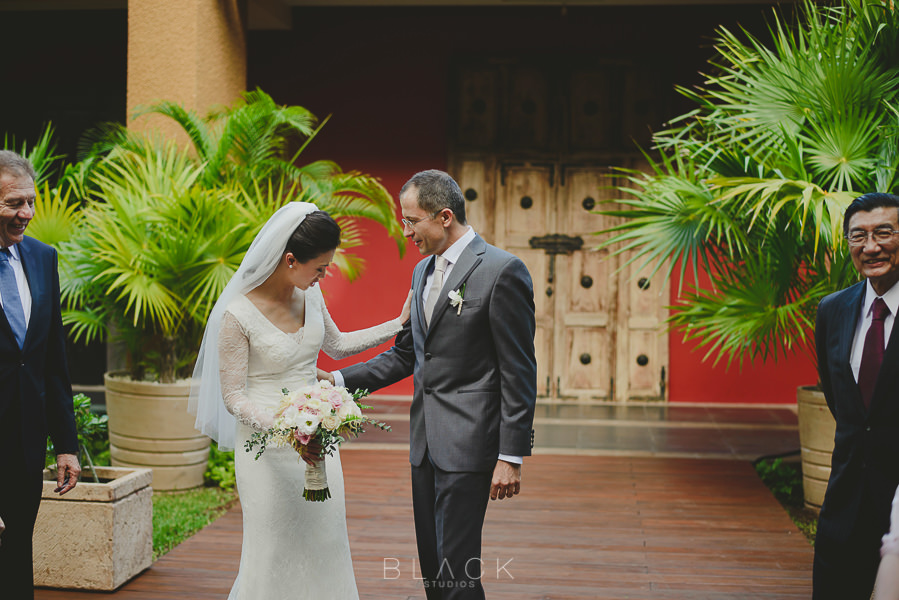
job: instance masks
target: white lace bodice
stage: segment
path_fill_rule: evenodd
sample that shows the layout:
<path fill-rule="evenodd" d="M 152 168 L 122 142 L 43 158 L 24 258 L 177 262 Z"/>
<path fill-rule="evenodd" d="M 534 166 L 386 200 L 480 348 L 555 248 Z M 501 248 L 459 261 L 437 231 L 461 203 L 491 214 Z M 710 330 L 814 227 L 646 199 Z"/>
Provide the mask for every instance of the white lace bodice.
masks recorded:
<path fill-rule="evenodd" d="M 320 289 L 316 286 L 304 291 L 296 289 L 293 299 L 295 314 L 305 314 L 305 323 L 297 332 L 287 333 L 275 326 L 246 296 L 240 295 L 229 305 L 224 316 L 219 342 L 220 372 L 223 399 L 228 410 L 242 423 L 258 430 L 270 427 L 273 423 L 273 413 L 279 402 L 282 387 L 294 390 L 315 382 L 318 352 L 323 349 L 332 358 L 344 358 L 380 344 L 394 336 L 400 331 L 402 324 L 395 319 L 367 329 L 345 333 L 340 331 L 327 310 Z"/>

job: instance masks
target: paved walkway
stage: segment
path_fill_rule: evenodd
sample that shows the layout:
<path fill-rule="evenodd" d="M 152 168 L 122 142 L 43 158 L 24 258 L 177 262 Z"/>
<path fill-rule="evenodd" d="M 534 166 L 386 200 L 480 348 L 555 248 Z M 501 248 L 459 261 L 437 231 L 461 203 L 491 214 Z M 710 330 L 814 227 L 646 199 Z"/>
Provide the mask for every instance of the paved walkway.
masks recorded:
<path fill-rule="evenodd" d="M 617 404 L 589 405 L 573 404 L 539 405 L 535 419 L 535 453 L 732 459 L 752 461 L 762 456 L 784 454 L 800 450 L 795 406 L 720 406 L 676 404 Z M 392 424 L 392 432 L 374 431 L 354 443 L 359 447 L 406 448 L 409 432 L 408 402 L 396 401 L 377 401 L 377 417 Z"/>
<path fill-rule="evenodd" d="M 526 462 L 521 496 L 489 505 L 484 535 L 484 584 L 489 598 L 503 600 L 643 599 L 700 600 L 810 598 L 812 548 L 757 477 L 747 459 L 798 449 L 795 418 L 788 409 L 636 406 L 591 408 L 577 426 L 556 421 L 561 415 L 546 411 L 537 418 L 537 454 Z M 374 434 L 364 443 L 350 444 L 343 453 L 347 493 L 348 524 L 358 586 L 362 600 L 424 598 L 417 572 L 406 449 L 396 436 L 403 433 L 402 405 L 378 407 L 394 425 L 395 433 Z M 38 590 L 36 600 L 74 600 L 100 597 L 127 600 L 158 600 L 183 597 L 198 600 L 226 598 L 239 561 L 241 515 L 239 506 L 155 563 L 149 570 L 113 594 Z"/>

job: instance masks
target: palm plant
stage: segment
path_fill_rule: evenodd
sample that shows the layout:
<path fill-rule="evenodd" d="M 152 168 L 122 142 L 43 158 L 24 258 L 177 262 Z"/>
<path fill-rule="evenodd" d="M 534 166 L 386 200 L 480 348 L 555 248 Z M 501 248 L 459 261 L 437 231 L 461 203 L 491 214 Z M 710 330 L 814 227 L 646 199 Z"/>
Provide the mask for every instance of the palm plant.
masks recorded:
<path fill-rule="evenodd" d="M 39 185 L 46 182 L 54 175 L 54 171 L 63 155 L 56 154 L 56 146 L 53 140 L 53 129 L 52 124 L 48 123 L 44 127 L 37 140 L 31 145 L 24 141 L 18 145 L 15 137 L 5 132 L 1 148 L 15 151 L 30 161 L 36 172 L 35 183 Z"/>
<path fill-rule="evenodd" d="M 81 210 L 74 210 L 67 194 L 51 193 L 39 202 L 35 233 L 40 237 L 55 236 L 60 253 L 60 279 L 64 307 L 63 318 L 76 342 L 106 338 L 111 326 L 127 346 L 132 379 L 150 376 L 169 383 L 189 371 L 202 334 L 205 319 L 218 295 L 236 270 L 257 231 L 274 207 L 251 196 L 239 199 L 235 189 L 206 187 L 198 183 L 201 171 L 186 151 L 145 140 L 144 145 L 115 149 L 94 169 L 89 200 Z"/>
<path fill-rule="evenodd" d="M 718 360 L 777 359 L 798 348 L 814 356 L 812 332 L 817 304 L 826 295 L 857 281 L 841 232 L 843 210 L 857 194 L 873 191 L 895 192 L 899 186 L 899 13 L 890 1 L 843 0 L 830 7 L 807 0 L 800 7 L 797 23 L 791 27 L 775 12 L 767 44 L 744 30 L 739 35 L 722 28 L 718 33 L 714 71 L 697 90 L 680 90 L 698 104 L 696 109 L 675 119 L 671 128 L 653 136 L 657 157 L 648 156 L 653 173 L 624 172 L 631 186 L 620 189 L 633 197 L 616 201 L 624 206 L 604 213 L 622 218 L 607 243 L 669 277 L 676 276 L 683 291 L 685 277 L 692 271 L 692 283 L 672 309 L 670 322 Z M 699 284 L 702 270 L 710 277 L 711 287 Z"/>
<path fill-rule="evenodd" d="M 63 317 L 75 341 L 105 340 L 111 336 L 125 342 L 132 379 L 157 379 L 167 383 L 190 372 L 209 310 L 240 263 L 251 242 L 269 216 L 285 203 L 297 200 L 313 202 L 333 215 L 343 227 L 342 246 L 335 258 L 336 265 L 350 280 L 361 272 L 363 261 L 346 250 L 363 244 L 356 218 L 367 218 L 385 226 L 403 251 L 402 235 L 392 198 L 375 178 L 355 172 L 343 173 L 335 163 L 321 160 L 299 168 L 293 164 L 315 133 L 315 118 L 302 107 L 278 107 L 263 91 L 251 92 L 232 107 L 211 112 L 205 120 L 173 103 L 162 102 L 143 110 L 173 117 L 188 133 L 194 147 L 182 150 L 156 136 L 137 134 L 114 124 L 102 126 L 84 138 L 81 161 L 67 166 L 58 186 L 39 185 L 38 213 L 28 232 L 60 249 L 60 274 L 64 308 Z M 288 157 L 285 150 L 292 143 L 305 139 L 300 149 Z"/>
<path fill-rule="evenodd" d="M 176 103 L 163 101 L 138 109 L 135 116 L 158 114 L 172 119 L 185 131 L 200 164 L 199 181 L 208 187 L 236 184 L 244 197 L 262 192 L 266 195 L 276 191 L 284 198 L 302 199 L 314 203 L 331 214 L 343 227 L 343 250 L 361 245 L 361 233 L 354 220 L 361 218 L 373 221 L 384 227 L 396 243 L 401 257 L 406 249 L 392 197 L 375 177 L 356 172 L 344 172 L 334 161 L 320 160 L 301 166 L 297 164 L 303 152 L 328 119 L 320 124 L 312 113 L 300 106 L 280 106 L 263 90 L 248 91 L 232 106 L 211 110 L 204 118 Z M 337 265 L 351 280 L 358 275 L 363 264 L 361 258 L 341 252 Z M 289 148 L 298 146 L 291 155 Z"/>

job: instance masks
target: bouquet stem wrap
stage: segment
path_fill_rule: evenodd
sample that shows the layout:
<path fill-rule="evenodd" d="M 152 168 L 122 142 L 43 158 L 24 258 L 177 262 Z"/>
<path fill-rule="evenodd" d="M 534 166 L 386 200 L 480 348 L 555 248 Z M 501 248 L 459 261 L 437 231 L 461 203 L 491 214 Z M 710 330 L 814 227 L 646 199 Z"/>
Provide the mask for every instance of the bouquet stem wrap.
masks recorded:
<path fill-rule="evenodd" d="M 307 464 L 305 472 L 305 485 L 303 494 L 303 498 L 308 501 L 325 501 L 331 497 L 330 492 L 328 487 L 325 461 L 324 459 L 312 465 Z"/>

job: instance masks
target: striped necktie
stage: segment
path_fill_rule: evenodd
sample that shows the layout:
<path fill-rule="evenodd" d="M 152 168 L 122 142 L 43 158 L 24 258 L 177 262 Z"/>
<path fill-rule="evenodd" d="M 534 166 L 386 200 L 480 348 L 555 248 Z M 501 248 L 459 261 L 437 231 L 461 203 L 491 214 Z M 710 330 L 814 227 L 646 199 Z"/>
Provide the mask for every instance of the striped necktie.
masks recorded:
<path fill-rule="evenodd" d="M 443 256 L 436 256 L 433 278 L 426 303 L 424 307 L 426 323 L 430 326 L 431 317 L 441 292 L 443 285 L 444 273 L 446 269 L 448 262 Z"/>

